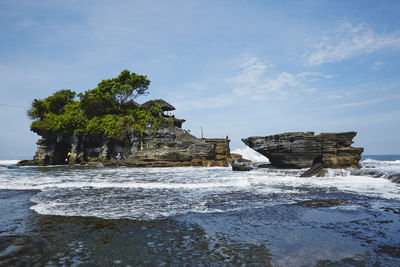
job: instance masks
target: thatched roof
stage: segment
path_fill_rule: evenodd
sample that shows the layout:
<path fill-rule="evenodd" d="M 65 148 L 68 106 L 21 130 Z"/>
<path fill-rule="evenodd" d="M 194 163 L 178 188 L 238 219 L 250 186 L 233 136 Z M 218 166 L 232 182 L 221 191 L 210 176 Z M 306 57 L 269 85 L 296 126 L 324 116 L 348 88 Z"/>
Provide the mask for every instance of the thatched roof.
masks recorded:
<path fill-rule="evenodd" d="M 170 111 L 175 110 L 175 107 L 165 101 L 161 99 L 154 99 L 156 100 L 151 100 L 146 102 L 141 105 L 144 108 L 149 108 L 154 104 L 152 103 L 157 102 L 159 104 L 160 104 L 162 110 L 165 111 Z"/>
<path fill-rule="evenodd" d="M 126 102 L 125 105 L 131 107 L 140 107 L 142 106 L 133 100 L 130 100 Z"/>

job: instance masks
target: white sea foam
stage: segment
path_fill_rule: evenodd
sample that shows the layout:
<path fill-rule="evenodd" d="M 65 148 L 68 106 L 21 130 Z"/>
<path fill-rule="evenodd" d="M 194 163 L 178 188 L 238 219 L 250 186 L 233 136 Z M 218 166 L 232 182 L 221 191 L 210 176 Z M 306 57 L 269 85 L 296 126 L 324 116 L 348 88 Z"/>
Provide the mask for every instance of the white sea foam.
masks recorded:
<path fill-rule="evenodd" d="M 316 185 L 319 187 L 335 187 L 341 191 L 350 192 L 356 193 L 362 195 L 376 197 L 380 197 L 390 199 L 400 199 L 400 186 L 384 178 L 376 178 L 365 176 L 340 176 L 336 177 L 322 177 L 316 180 Z"/>
<path fill-rule="evenodd" d="M 65 189 L 80 188 L 92 188 L 96 189 L 111 188 L 134 189 L 138 188 L 143 189 L 211 189 L 231 187 L 238 188 L 245 188 L 250 186 L 250 183 L 246 180 L 241 181 L 234 181 L 222 183 L 218 182 L 204 183 L 137 183 L 133 182 L 115 183 L 109 183 L 105 182 L 101 183 L 73 182 L 60 183 L 56 184 L 54 183 L 36 184 L 26 185 L 28 184 L 12 185 L 1 185 L 0 189 L 32 190 L 44 190 L 57 188 L 58 189 L 67 188 Z"/>
<path fill-rule="evenodd" d="M 341 191 L 354 193 L 374 197 L 380 197 L 390 199 L 400 199 L 400 185 L 391 182 L 391 181 L 384 178 L 377 178 L 366 176 L 352 176 L 350 170 L 346 170 L 328 169 L 328 174 L 324 177 L 313 177 L 307 178 L 288 176 L 275 176 L 271 177 L 267 175 L 252 177 L 251 181 L 256 184 L 261 185 L 261 190 L 267 190 L 267 193 L 271 188 L 276 188 L 274 192 L 287 193 L 300 192 L 297 188 L 307 187 L 324 188 L 335 188 Z"/>
<path fill-rule="evenodd" d="M 21 160 L 0 160 L 0 165 L 4 165 L 6 166 L 11 165 L 15 165 Z"/>
<path fill-rule="evenodd" d="M 366 159 L 361 161 L 362 164 L 369 164 L 386 165 L 400 165 L 400 160 L 386 161 L 377 160 L 368 158 Z"/>
<path fill-rule="evenodd" d="M 193 212 L 224 212 L 250 208 L 261 207 L 284 203 L 289 204 L 312 197 L 313 190 L 321 193 L 340 192 L 386 199 L 400 199 L 400 186 L 384 178 L 375 178 L 367 176 L 352 176 L 352 170 L 339 170 L 329 169 L 325 177 L 317 177 L 305 178 L 299 177 L 304 170 L 257 169 L 250 172 L 234 172 L 229 168 L 220 167 L 214 168 L 189 167 L 185 168 L 112 168 L 87 166 L 83 167 L 60 166 L 51 168 L 10 168 L 0 169 L 0 189 L 35 190 L 41 191 L 31 199 L 36 204 L 32 207 L 37 213 L 46 214 L 76 216 L 94 216 L 108 218 L 122 218 L 151 219 L 171 216 Z M 383 172 L 393 171 L 392 166 L 396 167 L 399 163 L 393 162 L 366 162 L 375 167 L 384 166 Z"/>
<path fill-rule="evenodd" d="M 389 174 L 400 173 L 400 160 L 387 161 L 383 161 L 372 159 L 366 159 L 361 161 L 361 165 L 366 168 L 372 168 L 382 173 L 383 174 Z"/>

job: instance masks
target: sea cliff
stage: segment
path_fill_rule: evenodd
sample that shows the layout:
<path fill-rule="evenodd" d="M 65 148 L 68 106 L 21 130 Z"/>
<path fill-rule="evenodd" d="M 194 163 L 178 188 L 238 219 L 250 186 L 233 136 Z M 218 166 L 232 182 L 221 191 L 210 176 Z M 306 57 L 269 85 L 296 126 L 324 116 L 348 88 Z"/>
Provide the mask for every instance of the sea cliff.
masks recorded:
<path fill-rule="evenodd" d="M 109 138 L 105 134 L 95 135 L 71 135 L 60 132 L 43 134 L 42 138 L 37 142 L 38 149 L 34 157 L 33 161 L 22 161 L 18 165 L 49 165 L 66 164 L 94 164 L 101 163 L 105 165 L 119 165 L 139 167 L 195 166 L 228 166 L 232 160 L 230 154 L 229 143 L 230 139 L 216 139 L 196 138 L 187 131 L 175 126 L 165 123 L 154 133 L 150 125 L 141 135 L 137 132 L 133 131 L 123 140 L 117 140 Z M 68 152 L 72 155 L 67 159 Z"/>
<path fill-rule="evenodd" d="M 258 152 L 269 158 L 272 166 L 287 168 L 305 168 L 310 167 L 316 164 L 322 164 L 322 167 L 329 168 L 359 168 L 359 161 L 364 148 L 358 148 L 350 147 L 353 143 L 352 139 L 356 136 L 357 132 L 353 131 L 352 132 L 330 133 L 322 133 L 314 136 L 314 132 L 293 132 L 261 137 L 262 136 L 249 137 L 242 140 L 244 143 Z"/>

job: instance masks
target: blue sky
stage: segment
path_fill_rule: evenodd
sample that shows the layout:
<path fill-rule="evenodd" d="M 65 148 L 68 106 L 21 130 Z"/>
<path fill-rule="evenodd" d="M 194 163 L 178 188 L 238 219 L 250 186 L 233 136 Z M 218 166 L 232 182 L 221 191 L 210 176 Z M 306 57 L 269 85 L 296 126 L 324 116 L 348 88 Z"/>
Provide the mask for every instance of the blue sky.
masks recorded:
<path fill-rule="evenodd" d="M 43 98 L 61 89 L 69 89 L 79 92 L 94 88 L 102 79 L 115 77 L 121 70 L 126 69 L 148 76 L 151 81 L 149 96 L 137 99 L 140 103 L 152 98 L 163 98 L 176 107 L 175 115 L 187 120 L 183 127 L 198 137 L 202 126 L 205 137 L 224 137 L 228 135 L 231 140 L 231 149 L 243 147 L 240 138 L 257 135 L 268 135 L 292 131 L 336 132 L 356 130 L 355 146 L 364 147 L 366 154 L 400 154 L 400 1 L 159 1 L 40 1 L 0 0 L 0 124 L 0 158 L 30 157 L 35 153 L 38 136 L 29 131 L 30 121 L 25 113 L 34 98 Z"/>

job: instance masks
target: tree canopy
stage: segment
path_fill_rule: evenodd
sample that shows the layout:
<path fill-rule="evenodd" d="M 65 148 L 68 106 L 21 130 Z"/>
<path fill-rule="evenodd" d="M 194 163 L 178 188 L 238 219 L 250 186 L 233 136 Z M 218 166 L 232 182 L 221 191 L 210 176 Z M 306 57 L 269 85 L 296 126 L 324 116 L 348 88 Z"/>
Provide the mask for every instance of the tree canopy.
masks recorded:
<path fill-rule="evenodd" d="M 75 98 L 76 93 L 70 90 L 61 90 L 48 97 L 43 100 L 34 99 L 32 103 L 32 108 L 28 112 L 28 116 L 34 119 L 42 119 L 46 116 L 44 115 L 50 113 L 59 114 L 63 113 L 66 105 L 73 102 L 74 96 Z"/>
<path fill-rule="evenodd" d="M 142 95 L 148 94 L 148 87 L 151 81 L 147 79 L 147 76 L 139 75 L 133 72 L 131 74 L 129 70 L 123 70 L 118 77 L 101 81 L 96 88 L 87 91 L 78 95 L 81 99 L 82 107 L 86 115 L 90 117 L 108 114 L 118 114 L 122 112 L 126 109 L 131 109 L 132 107 L 128 105 L 128 100 L 133 100 Z"/>
<path fill-rule="evenodd" d="M 42 99 L 34 99 L 27 115 L 34 120 L 31 125 L 31 130 L 41 135 L 47 132 L 62 132 L 70 134 L 105 134 L 111 138 L 122 139 L 131 131 L 135 131 L 141 134 L 148 125 L 153 125 L 155 130 L 163 120 L 161 106 L 157 102 L 149 109 L 144 109 L 134 102 L 137 97 L 148 94 L 148 86 L 151 84 L 146 75 L 139 75 L 128 70 L 123 70 L 117 77 L 101 81 L 96 88 L 78 94 L 79 100 L 75 99 L 76 93 L 70 90 L 61 90 L 46 98 Z"/>

